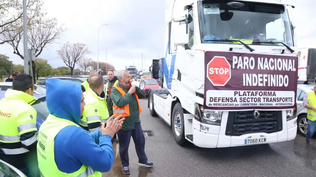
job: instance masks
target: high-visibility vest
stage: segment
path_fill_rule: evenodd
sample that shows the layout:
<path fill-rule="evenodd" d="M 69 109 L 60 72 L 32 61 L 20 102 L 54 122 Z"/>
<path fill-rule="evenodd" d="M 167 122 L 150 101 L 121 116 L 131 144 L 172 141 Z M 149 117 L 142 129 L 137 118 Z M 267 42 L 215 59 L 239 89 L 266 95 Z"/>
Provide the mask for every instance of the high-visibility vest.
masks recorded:
<path fill-rule="evenodd" d="M 121 108 L 119 107 L 115 104 L 113 104 L 113 115 L 116 117 L 120 115 L 123 117 L 129 117 L 130 115 L 129 104 L 128 104 Z M 121 87 L 117 86 L 112 86 L 115 88 L 119 91 L 122 96 L 123 97 L 124 97 L 126 93 L 125 92 Z M 142 109 L 140 105 L 138 95 L 135 93 L 134 93 L 138 104 L 139 112 L 140 114 L 142 111 Z"/>
<path fill-rule="evenodd" d="M 315 93 L 316 92 L 312 91 L 308 93 L 308 104 L 311 106 L 316 107 L 316 100 Z M 312 120 L 310 121 L 315 121 L 316 119 L 316 112 L 310 109 L 307 109 L 307 119 Z"/>
<path fill-rule="evenodd" d="M 106 101 L 105 98 L 102 98 L 97 95 L 91 88 L 88 88 L 86 92 L 84 92 L 84 100 L 86 105 L 85 105 L 83 113 L 83 117 L 80 121 L 80 126 L 82 126 L 82 127 L 90 132 L 94 132 L 100 130 L 101 126 L 101 123 L 104 122 L 106 123 L 109 117 L 109 114 Z"/>
<path fill-rule="evenodd" d="M 45 122 L 41 126 L 39 130 L 37 149 L 38 163 L 41 174 L 41 176 L 46 177 L 65 177 L 63 176 L 71 177 L 75 177 L 79 176 L 86 177 L 100 177 L 103 175 L 99 172 L 96 172 L 90 167 L 82 165 L 80 169 L 72 173 L 66 173 L 59 170 L 55 161 L 55 154 L 54 142 L 55 138 L 59 132 L 63 129 L 68 126 L 78 126 L 78 125 L 68 120 L 64 119 L 58 118 L 52 115 L 49 115 Z"/>
<path fill-rule="evenodd" d="M 85 89 L 86 92 L 89 87 L 89 83 L 86 81 L 85 81 L 81 84 Z"/>
<path fill-rule="evenodd" d="M 29 152 L 29 150 L 25 148 L 35 143 L 37 139 L 37 130 L 36 123 L 37 113 L 35 109 L 31 106 L 37 99 L 29 94 L 19 91 L 10 89 L 6 91 L 5 96 L 0 102 L 0 153 L 7 155 L 14 155 L 23 154 Z M 22 135 L 27 134 L 34 135 L 26 139 L 22 139 Z"/>
<path fill-rule="evenodd" d="M 108 94 L 108 89 L 109 83 L 110 81 L 105 84 L 105 97 L 107 97 L 109 93 L 109 97 L 112 90 L 113 86 L 116 86 L 118 82 L 118 81 L 117 79 L 111 88 L 110 89 Z"/>

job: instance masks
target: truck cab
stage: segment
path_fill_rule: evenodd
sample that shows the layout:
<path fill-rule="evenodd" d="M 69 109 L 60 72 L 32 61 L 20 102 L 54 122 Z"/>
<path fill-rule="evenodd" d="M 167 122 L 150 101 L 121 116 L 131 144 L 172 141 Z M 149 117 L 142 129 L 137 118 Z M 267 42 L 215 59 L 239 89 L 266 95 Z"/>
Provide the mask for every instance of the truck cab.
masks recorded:
<path fill-rule="evenodd" d="M 293 7 L 292 5 L 284 4 L 279 0 L 270 1 L 256 0 L 231 1 L 219 0 L 167 0 L 165 18 L 165 57 L 159 60 L 153 60 L 153 78 L 163 80 L 162 89 L 151 90 L 148 100 L 148 106 L 151 114 L 159 117 L 172 127 L 175 140 L 180 146 L 190 142 L 200 147 L 211 148 L 242 146 L 271 143 L 293 140 L 297 133 L 297 125 L 295 112 L 298 69 L 298 61 L 294 38 L 294 28 L 289 18 L 288 9 Z"/>

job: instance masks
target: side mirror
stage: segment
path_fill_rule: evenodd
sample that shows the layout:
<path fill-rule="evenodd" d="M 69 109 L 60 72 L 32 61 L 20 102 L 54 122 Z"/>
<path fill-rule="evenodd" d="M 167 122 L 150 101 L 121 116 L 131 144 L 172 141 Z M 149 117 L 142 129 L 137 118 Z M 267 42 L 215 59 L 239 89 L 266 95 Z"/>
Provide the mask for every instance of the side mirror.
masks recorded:
<path fill-rule="evenodd" d="M 173 26 L 174 24 L 174 37 L 175 45 L 185 45 L 189 43 L 189 39 L 188 26 L 186 22 L 187 21 L 187 17 L 185 16 L 182 20 L 182 21 L 174 23 Z"/>
<path fill-rule="evenodd" d="M 182 17 L 174 18 L 174 20 L 172 21 L 177 22 L 183 22 L 187 19 L 186 18 L 185 16 L 180 16 Z"/>

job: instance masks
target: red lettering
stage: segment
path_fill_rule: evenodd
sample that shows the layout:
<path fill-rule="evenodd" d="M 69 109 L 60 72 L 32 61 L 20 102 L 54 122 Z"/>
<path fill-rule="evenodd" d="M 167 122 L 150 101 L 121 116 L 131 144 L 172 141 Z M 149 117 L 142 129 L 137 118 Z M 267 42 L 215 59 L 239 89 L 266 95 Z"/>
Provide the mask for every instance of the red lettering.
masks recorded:
<path fill-rule="evenodd" d="M 3 116 L 9 118 L 11 117 L 11 113 L 7 113 L 3 112 L 0 111 L 0 116 Z"/>

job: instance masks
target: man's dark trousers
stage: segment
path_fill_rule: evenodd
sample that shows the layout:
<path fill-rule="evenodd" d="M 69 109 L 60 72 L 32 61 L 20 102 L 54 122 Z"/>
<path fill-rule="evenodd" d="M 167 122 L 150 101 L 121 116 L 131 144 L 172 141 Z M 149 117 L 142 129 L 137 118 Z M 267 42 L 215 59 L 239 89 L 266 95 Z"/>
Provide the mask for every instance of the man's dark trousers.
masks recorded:
<path fill-rule="evenodd" d="M 135 144 L 136 152 L 138 156 L 139 160 L 139 163 L 146 163 L 148 159 L 145 153 L 145 138 L 143 133 L 142 128 L 140 123 L 135 123 L 135 125 L 134 130 L 126 131 L 120 130 L 122 131 L 117 132 L 119 139 L 119 147 L 122 164 L 122 166 L 129 166 L 129 160 L 128 151 L 131 137 L 132 137 Z"/>

